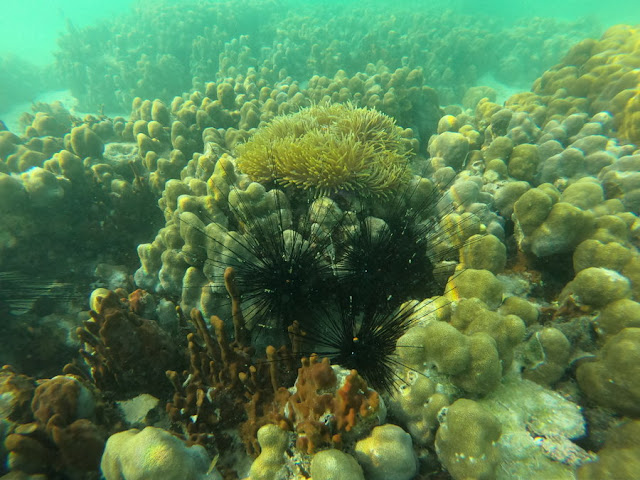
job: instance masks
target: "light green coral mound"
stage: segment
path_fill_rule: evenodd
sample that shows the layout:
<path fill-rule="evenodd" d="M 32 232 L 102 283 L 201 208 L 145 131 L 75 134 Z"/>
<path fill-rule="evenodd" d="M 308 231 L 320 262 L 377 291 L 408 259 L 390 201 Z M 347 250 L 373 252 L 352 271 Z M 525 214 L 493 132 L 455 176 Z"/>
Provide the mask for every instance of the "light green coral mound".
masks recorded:
<path fill-rule="evenodd" d="M 141 480 L 154 478 L 166 480 L 218 480 L 222 478 L 216 471 L 210 468 L 210 461 L 206 452 L 203 447 L 196 445 L 189 447 L 179 439 L 163 429 L 152 427 L 147 427 L 141 431 L 134 429 L 114 434 L 108 439 L 101 462 L 101 469 L 106 480 Z"/>
<path fill-rule="evenodd" d="M 364 480 L 364 475 L 360 466 L 353 457 L 337 449 L 329 449 L 317 453 L 313 458 L 310 465 L 310 472 L 314 480 Z"/>
<path fill-rule="evenodd" d="M 284 456 L 288 443 L 288 433 L 277 426 L 272 424 L 266 424 L 258 430 L 257 439 L 261 448 L 261 453 L 251 465 L 249 480 L 270 480 L 276 478 L 284 467 L 285 462 Z"/>
<path fill-rule="evenodd" d="M 442 386 L 424 375 L 420 375 L 410 371 L 403 380 L 407 382 L 389 399 L 389 411 L 410 434 L 415 444 L 422 446 L 432 445 L 434 440 L 435 432 L 438 426 L 438 414 L 440 410 L 450 404 L 448 396 L 436 390 Z"/>
<path fill-rule="evenodd" d="M 277 117 L 267 126 L 259 130 L 244 144 L 237 146 L 238 162 L 241 169 L 255 181 L 264 183 L 274 181 L 284 185 L 315 190 L 323 194 L 356 190 L 369 196 L 386 196 L 408 180 L 408 151 L 401 136 L 401 130 L 392 118 L 375 110 L 340 104 L 309 107 L 291 115 Z"/>
<path fill-rule="evenodd" d="M 598 460 L 592 463 L 588 463 L 578 470 L 577 479 L 582 480 L 619 479 L 630 479 L 637 478 L 640 470 L 640 444 L 638 440 L 640 436 L 640 421 L 636 420 L 618 425 L 609 432 L 604 447 L 598 453 Z"/>
<path fill-rule="evenodd" d="M 355 455 L 362 466 L 368 480 L 408 480 L 413 479 L 417 472 L 418 463 L 413 449 L 411 436 L 397 425 L 386 424 L 374 428 L 370 436 L 357 442 L 355 448 Z"/>
<path fill-rule="evenodd" d="M 584 363 L 579 366 L 576 374 L 579 385 L 584 393 L 597 404 L 614 409 L 618 413 L 635 417 L 640 416 L 640 328 L 625 328 L 608 339 L 593 362 Z"/>
<path fill-rule="evenodd" d="M 602 307 L 612 302 L 627 298 L 631 295 L 631 288 L 629 280 L 627 278 L 615 271 L 603 268 L 589 267 L 579 272 L 574 279 L 565 288 L 561 294 L 561 298 L 566 298 L 567 294 L 572 294 L 581 304 L 590 305 L 597 307 Z"/>
<path fill-rule="evenodd" d="M 542 385 L 551 385 L 560 379 L 568 366 L 571 352 L 571 344 L 565 335 L 558 329 L 551 327 L 547 327 L 535 332 L 525 343 L 522 361 L 524 366 L 523 377 L 533 381 Z"/>
<path fill-rule="evenodd" d="M 595 216 L 592 210 L 602 199 L 602 188 L 591 178 L 584 178 L 569 187 L 561 194 L 553 185 L 543 184 L 524 193 L 514 204 L 515 237 L 521 249 L 526 252 L 530 252 L 539 257 L 543 257 L 560 253 L 565 253 L 573 251 L 579 243 L 588 238 L 593 232 L 595 228 Z"/>
<path fill-rule="evenodd" d="M 468 399 L 459 399 L 446 409 L 443 413 L 443 421 L 436 435 L 435 447 L 439 458 L 445 467 L 454 479 L 490 479 L 495 478 L 495 471 L 498 460 L 498 451 L 496 444 L 501 435 L 501 426 L 499 420 L 492 414 L 478 403 Z"/>

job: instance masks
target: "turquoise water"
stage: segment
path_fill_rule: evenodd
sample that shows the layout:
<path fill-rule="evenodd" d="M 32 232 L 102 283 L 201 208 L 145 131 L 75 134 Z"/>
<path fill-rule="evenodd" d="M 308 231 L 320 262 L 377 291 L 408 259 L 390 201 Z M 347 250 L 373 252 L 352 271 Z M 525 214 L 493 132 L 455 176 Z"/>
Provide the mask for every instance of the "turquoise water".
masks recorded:
<path fill-rule="evenodd" d="M 0 56 L 9 54 L 17 56 L 38 65 L 44 65 L 53 61 L 53 52 L 56 47 L 56 37 L 67 28 L 67 21 L 78 27 L 83 27 L 87 25 L 128 11 L 131 5 L 131 0 L 113 0 L 104 2 L 76 0 L 25 0 L 17 2 L 4 2 L 3 9 L 3 14 L 0 18 Z"/>
<path fill-rule="evenodd" d="M 52 61 L 58 35 L 66 29 L 68 21 L 78 28 L 122 14 L 128 13 L 131 8 L 144 3 L 130 0 L 113 0 L 102 2 L 75 0 L 25 0 L 18 2 L 3 2 L 3 14 L 0 18 L 0 55 L 15 55 L 37 65 L 44 65 Z M 587 1 L 573 0 L 559 2 L 555 1 L 479 1 L 456 0 L 444 2 L 405 2 L 405 4 L 423 10 L 427 4 L 429 8 L 450 8 L 461 13 L 482 14 L 504 19 L 509 22 L 522 17 L 540 16 L 570 20 L 576 20 L 582 17 L 591 17 L 591 21 L 607 26 L 618 22 L 635 23 L 640 22 L 640 8 L 636 1 L 622 0 L 604 2 L 591 0 Z M 371 4 L 371 2 L 356 1 L 338 3 L 341 4 L 350 3 L 354 5 Z M 300 8 L 301 2 L 293 1 L 290 8 Z M 307 4 L 330 4 L 333 2 L 303 2 Z M 380 8 L 388 7 L 390 2 L 380 2 Z M 393 2 L 394 6 L 402 5 L 402 2 Z M 181 3 L 177 1 L 165 3 Z"/>
<path fill-rule="evenodd" d="M 453 7 L 476 13 L 497 16 L 507 19 L 512 19 L 522 17 L 540 16 L 570 20 L 576 20 L 582 17 L 591 17 L 592 21 L 608 25 L 619 22 L 636 23 L 640 21 L 640 7 L 637 2 L 630 0 L 603 1 L 591 0 L 572 0 L 560 1 L 546 0 L 533 2 L 525 0 L 501 1 L 467 1 L 453 2 Z"/>

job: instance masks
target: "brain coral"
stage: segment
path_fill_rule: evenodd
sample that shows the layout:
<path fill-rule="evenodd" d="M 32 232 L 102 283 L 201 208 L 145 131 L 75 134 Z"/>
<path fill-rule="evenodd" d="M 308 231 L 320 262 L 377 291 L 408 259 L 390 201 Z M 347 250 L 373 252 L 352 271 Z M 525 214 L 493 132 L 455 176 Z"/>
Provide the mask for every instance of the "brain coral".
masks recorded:
<path fill-rule="evenodd" d="M 386 196 L 408 179 L 408 150 L 393 119 L 375 110 L 340 104 L 312 106 L 291 115 L 277 117 L 267 126 L 259 130 L 245 143 L 237 147 L 239 167 L 255 181 L 266 182 L 276 181 L 281 184 L 306 189 L 312 189 L 324 194 L 357 190 L 368 196 Z"/>

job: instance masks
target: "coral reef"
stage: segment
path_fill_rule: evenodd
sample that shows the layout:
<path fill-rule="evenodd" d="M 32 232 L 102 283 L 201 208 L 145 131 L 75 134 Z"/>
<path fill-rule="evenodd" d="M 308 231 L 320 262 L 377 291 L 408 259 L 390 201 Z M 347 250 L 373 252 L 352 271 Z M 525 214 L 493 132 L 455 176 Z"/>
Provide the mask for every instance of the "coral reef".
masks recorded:
<path fill-rule="evenodd" d="M 621 141 L 638 143 L 640 139 L 638 125 L 638 78 L 633 66 L 639 62 L 635 46 L 638 38 L 638 28 L 627 25 L 616 25 L 607 30 L 598 41 L 590 38 L 575 44 L 561 62 L 548 70 L 534 82 L 532 91 L 514 95 L 505 104 L 515 112 L 529 112 L 534 118 L 536 124 L 549 132 L 545 137 L 562 141 L 562 137 L 578 134 L 577 137 L 591 136 L 589 140 L 583 139 L 578 148 L 592 159 L 585 166 L 607 160 L 601 155 L 591 155 L 594 143 L 606 143 L 606 134 L 611 129 Z M 570 128 L 558 129 L 559 124 L 566 124 L 567 119 L 594 116 L 592 121 L 579 132 Z M 569 158 L 562 159 L 558 165 L 560 171 L 568 169 L 573 170 L 581 168 L 576 153 L 572 151 L 573 161 Z"/>
<path fill-rule="evenodd" d="M 572 41 L 597 32 L 597 26 L 540 19 L 522 21 L 512 29 L 480 15 L 307 4 L 287 11 L 273 1 L 139 5 L 132 14 L 63 34 L 56 65 L 85 108 L 130 109 L 128 116 L 76 115 L 59 103 L 35 103 L 14 134 L 0 125 L 0 313 L 3 319 L 0 358 L 16 365 L 0 369 L 0 460 L 13 477 L 88 478 L 108 478 L 310 478 L 553 478 L 627 478 L 637 462 L 640 326 L 640 142 L 637 27 L 613 26 L 599 39 L 582 40 L 533 83 L 532 91 L 516 93 L 500 106 L 498 90 L 477 83 L 485 73 L 510 82 L 528 81 L 558 59 Z M 76 301 L 92 290 L 89 313 Z M 64 290 L 74 280 L 78 291 Z"/>
<path fill-rule="evenodd" d="M 368 63 L 364 69 L 349 77 L 344 70 L 339 70 L 331 77 L 314 75 L 310 78 L 307 88 L 301 92 L 308 96 L 314 104 L 351 102 L 360 106 L 375 109 L 394 118 L 398 125 L 407 129 L 402 135 L 411 141 L 413 150 L 417 152 L 417 145 L 426 145 L 431 134 L 435 132 L 437 123 L 442 114 L 437 93 L 434 89 L 426 85 L 422 68 L 410 69 L 406 66 L 393 70 L 381 63 L 375 64 Z"/>
<path fill-rule="evenodd" d="M 35 65 L 29 61 L 12 54 L 3 53 L 0 57 L 0 101 L 0 105 L 2 105 L 3 109 L 7 109 L 18 103 L 31 100 L 41 91 L 49 89 L 57 88 L 59 85 L 49 68 Z"/>
<path fill-rule="evenodd" d="M 202 6 L 194 2 L 178 5 L 155 4 L 142 6 L 101 26 L 71 27 L 60 37 L 55 68 L 65 84 L 70 85 L 82 108 L 101 106 L 117 111 L 127 107 L 135 96 L 150 98 L 158 97 L 167 102 L 175 95 L 209 79 L 234 77 L 251 69 L 262 73 L 270 83 L 290 77 L 303 81 L 315 75 L 332 76 L 339 68 L 350 73 L 364 72 L 368 65 L 385 64 L 392 73 L 397 69 L 422 67 L 424 81 L 437 88 L 446 103 L 462 99 L 464 91 L 489 71 L 505 83 L 523 85 L 533 80 L 535 73 L 558 61 L 571 44 L 583 38 L 600 34 L 598 27 L 587 21 L 569 22 L 546 18 L 522 19 L 508 26 L 489 16 L 431 8 L 411 9 L 395 4 L 392 15 L 384 8 L 367 8 L 356 5 L 303 5 L 293 10 L 267 1 L 254 2 L 236 0 L 228 3 Z M 402 99 L 400 106 L 414 100 L 414 95 Z M 168 35 L 174 31 L 180 31 L 181 35 Z M 261 18 L 258 26 L 254 18 Z M 198 15 L 191 14 L 197 7 Z"/>
<path fill-rule="evenodd" d="M 63 271 L 71 272 L 77 269 L 71 267 L 64 269 L 61 265 L 78 263 L 82 256 L 87 263 L 95 262 L 97 254 L 112 255 L 137 244 L 149 228 L 155 229 L 153 218 L 159 217 L 153 208 L 154 200 L 146 185 L 136 173 L 136 165 L 111 165 L 112 156 L 102 156 L 104 143 L 115 140 L 113 123 L 110 119 L 87 116 L 83 119 L 72 116 L 58 101 L 50 105 L 38 103 L 33 106 L 37 115 L 24 117 L 27 127 L 24 135 L 20 136 L 1 131 L 0 166 L 3 201 L 0 223 L 3 233 L 0 239 L 0 269 L 42 275 L 57 275 Z M 149 222 L 140 219 L 142 210 L 147 211 Z M 47 238 L 48 242 L 40 242 L 38 238 Z"/>

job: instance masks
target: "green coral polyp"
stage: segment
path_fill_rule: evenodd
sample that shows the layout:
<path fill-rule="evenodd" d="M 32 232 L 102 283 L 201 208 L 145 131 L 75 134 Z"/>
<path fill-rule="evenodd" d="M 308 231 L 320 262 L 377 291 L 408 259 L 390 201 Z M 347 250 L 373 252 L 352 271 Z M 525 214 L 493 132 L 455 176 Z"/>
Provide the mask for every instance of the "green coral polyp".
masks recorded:
<path fill-rule="evenodd" d="M 255 181 L 263 183 L 276 182 L 280 184 L 318 192 L 325 195 L 343 191 L 357 191 L 366 196 L 385 197 L 409 180 L 408 156 L 410 152 L 405 146 L 400 130 L 393 119 L 375 110 L 340 104 L 309 107 L 291 115 L 277 117 L 267 126 L 259 130 L 245 143 L 237 147 L 239 167 Z"/>

